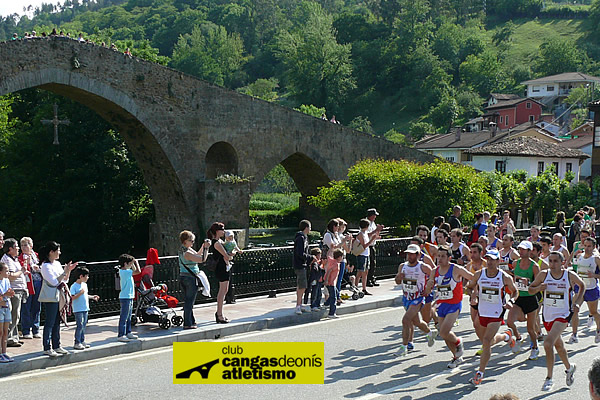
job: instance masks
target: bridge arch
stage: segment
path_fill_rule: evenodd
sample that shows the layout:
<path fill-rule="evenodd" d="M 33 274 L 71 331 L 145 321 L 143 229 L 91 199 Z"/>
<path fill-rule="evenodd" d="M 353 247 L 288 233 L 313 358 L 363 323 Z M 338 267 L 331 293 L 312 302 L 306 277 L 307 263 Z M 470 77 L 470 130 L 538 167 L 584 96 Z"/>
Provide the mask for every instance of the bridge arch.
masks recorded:
<path fill-rule="evenodd" d="M 238 157 L 235 148 L 230 144 L 226 142 L 217 142 L 212 145 L 207 152 L 205 160 L 206 165 L 205 172 L 206 179 L 215 179 L 217 176 L 225 174 L 236 175 L 238 174 Z"/>
<path fill-rule="evenodd" d="M 175 167 L 178 163 L 169 150 L 169 143 L 162 142 L 146 127 L 145 115 L 138 104 L 131 97 L 100 81 L 78 76 L 62 69 L 46 68 L 33 71 L 25 71 L 4 79 L 0 85 L 0 96 L 32 88 L 36 88 L 49 91 L 76 101 L 94 111 L 113 126 L 121 135 L 134 156 L 149 188 L 155 208 L 156 221 L 159 226 L 154 234 L 158 236 L 154 243 L 162 243 L 161 253 L 166 253 L 178 245 L 176 236 L 160 233 L 171 227 L 190 226 L 185 198 L 183 189 Z"/>

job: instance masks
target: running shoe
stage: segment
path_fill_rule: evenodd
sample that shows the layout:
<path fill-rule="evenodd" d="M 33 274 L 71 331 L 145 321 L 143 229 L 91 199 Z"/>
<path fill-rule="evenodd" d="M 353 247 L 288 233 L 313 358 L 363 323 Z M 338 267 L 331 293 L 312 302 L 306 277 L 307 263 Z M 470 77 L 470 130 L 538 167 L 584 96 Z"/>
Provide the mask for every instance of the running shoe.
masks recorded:
<path fill-rule="evenodd" d="M 430 332 L 426 334 L 427 342 L 428 342 L 428 346 L 431 347 L 434 345 L 435 341 L 436 334 L 435 334 L 433 330 L 430 331 Z"/>
<path fill-rule="evenodd" d="M 409 342 L 407 346 L 407 349 L 409 352 L 414 350 L 414 346 L 412 342 Z"/>
<path fill-rule="evenodd" d="M 521 349 L 521 347 L 524 341 L 524 337 L 522 336 L 521 338 L 517 339 L 515 337 L 515 346 L 510 348 L 514 355 L 515 354 L 519 353 Z"/>
<path fill-rule="evenodd" d="M 575 364 L 571 364 L 571 367 L 567 370 L 565 371 L 566 375 L 566 384 L 567 386 L 571 386 L 573 384 L 574 380 L 575 379 L 574 374 L 576 370 L 576 366 Z"/>
<path fill-rule="evenodd" d="M 68 353 L 70 352 L 65 349 L 61 347 L 55 349 L 54 350 L 57 354 L 61 355 L 70 354 Z"/>
<path fill-rule="evenodd" d="M 327 318 L 332 319 L 337 319 L 340 317 L 336 314 L 331 314 L 327 316 L 329 317 Z"/>
<path fill-rule="evenodd" d="M 463 358 L 461 357 L 453 357 L 451 361 L 447 366 L 449 369 L 453 369 L 458 367 L 458 366 L 464 362 Z"/>
<path fill-rule="evenodd" d="M 509 346 L 513 351 L 514 353 L 514 348 L 516 347 L 516 343 L 515 338 L 512 334 L 512 331 L 509 327 L 504 333 L 504 334 L 508 335 L 508 340 L 505 339 L 505 342 L 509 344 Z M 517 351 L 515 352 L 518 352 L 518 348 Z"/>
<path fill-rule="evenodd" d="M 530 355 L 528 359 L 531 360 L 537 360 L 539 356 L 539 349 L 537 348 L 532 348 L 531 351 Z"/>
<path fill-rule="evenodd" d="M 595 337 L 595 343 L 600 343 L 600 331 L 597 331 Z"/>
<path fill-rule="evenodd" d="M 460 358 L 461 358 L 464 353 L 464 349 L 462 340 L 461 339 L 458 345 L 457 344 L 456 350 L 455 357 Z"/>
<path fill-rule="evenodd" d="M 14 358 L 13 358 L 7 354 L 5 353 L 4 352 L 3 357 L 9 362 L 14 362 Z"/>
<path fill-rule="evenodd" d="M 483 345 L 476 353 L 477 356 L 481 356 L 483 352 Z"/>
<path fill-rule="evenodd" d="M 408 351 L 407 346 L 405 345 L 400 345 L 398 352 L 397 351 L 396 355 L 401 357 L 406 355 Z"/>
<path fill-rule="evenodd" d="M 571 344 L 578 343 L 579 341 L 578 337 L 574 334 L 572 334 L 569 339 L 568 338 L 567 344 Z"/>
<path fill-rule="evenodd" d="M 483 378 L 483 373 L 479 371 L 475 374 L 475 376 L 470 379 L 469 382 L 475 386 L 479 386 L 482 382 Z"/>
<path fill-rule="evenodd" d="M 302 310 L 300 306 L 297 306 L 295 310 L 295 314 L 300 315 L 302 315 Z"/>
<path fill-rule="evenodd" d="M 587 328 L 592 328 L 594 324 L 594 318 L 591 316 L 589 316 L 587 320 Z"/>
<path fill-rule="evenodd" d="M 549 391 L 553 388 L 553 384 L 554 384 L 552 379 L 550 378 L 546 378 L 542 387 L 542 391 Z"/>

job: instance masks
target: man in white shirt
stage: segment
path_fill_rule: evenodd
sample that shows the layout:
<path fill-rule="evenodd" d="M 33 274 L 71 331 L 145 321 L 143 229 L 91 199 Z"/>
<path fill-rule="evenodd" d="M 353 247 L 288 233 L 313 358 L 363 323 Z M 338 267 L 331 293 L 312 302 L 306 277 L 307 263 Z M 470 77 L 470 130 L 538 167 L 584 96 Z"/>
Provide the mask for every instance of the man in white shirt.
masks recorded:
<path fill-rule="evenodd" d="M 369 226 L 366 231 L 369 238 L 369 240 L 380 233 L 384 226 L 375 223 L 374 221 L 379 214 L 375 208 L 371 208 L 367 210 L 367 214 L 366 219 L 370 222 Z M 369 246 L 369 269 L 367 279 L 367 286 L 371 287 L 380 285 L 376 281 L 375 273 L 376 265 L 374 242 L 373 245 Z"/>

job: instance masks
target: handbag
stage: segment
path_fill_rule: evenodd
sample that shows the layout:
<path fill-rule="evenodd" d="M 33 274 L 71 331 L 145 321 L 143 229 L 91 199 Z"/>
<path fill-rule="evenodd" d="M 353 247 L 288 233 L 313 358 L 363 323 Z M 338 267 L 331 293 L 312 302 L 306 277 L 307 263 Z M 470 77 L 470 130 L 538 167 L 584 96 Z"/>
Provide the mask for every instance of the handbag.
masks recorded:
<path fill-rule="evenodd" d="M 362 245 L 358 239 L 354 239 L 353 243 L 352 244 L 351 252 L 354 256 L 358 256 L 365 251 L 365 247 Z"/>
<path fill-rule="evenodd" d="M 38 302 L 59 303 L 59 293 L 57 289 L 57 286 L 53 286 L 48 283 L 44 278 L 39 295 Z"/>

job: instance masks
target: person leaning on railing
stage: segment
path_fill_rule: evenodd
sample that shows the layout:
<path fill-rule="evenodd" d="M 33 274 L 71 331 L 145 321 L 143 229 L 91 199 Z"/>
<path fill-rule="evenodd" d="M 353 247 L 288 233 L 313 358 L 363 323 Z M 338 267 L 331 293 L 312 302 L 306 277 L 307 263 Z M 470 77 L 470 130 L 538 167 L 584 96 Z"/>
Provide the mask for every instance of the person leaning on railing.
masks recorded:
<path fill-rule="evenodd" d="M 196 252 L 192 247 L 195 241 L 195 236 L 191 231 L 185 230 L 180 233 L 179 237 L 182 245 L 178 253 L 179 260 L 180 283 L 184 296 L 184 316 L 183 329 L 196 329 L 197 327 L 193 313 L 193 308 L 196 298 L 199 286 L 197 277 L 200 272 L 198 264 L 206 261 L 206 252 L 204 249 L 210 247 L 210 241 L 205 241 L 202 246 L 200 253 Z"/>

